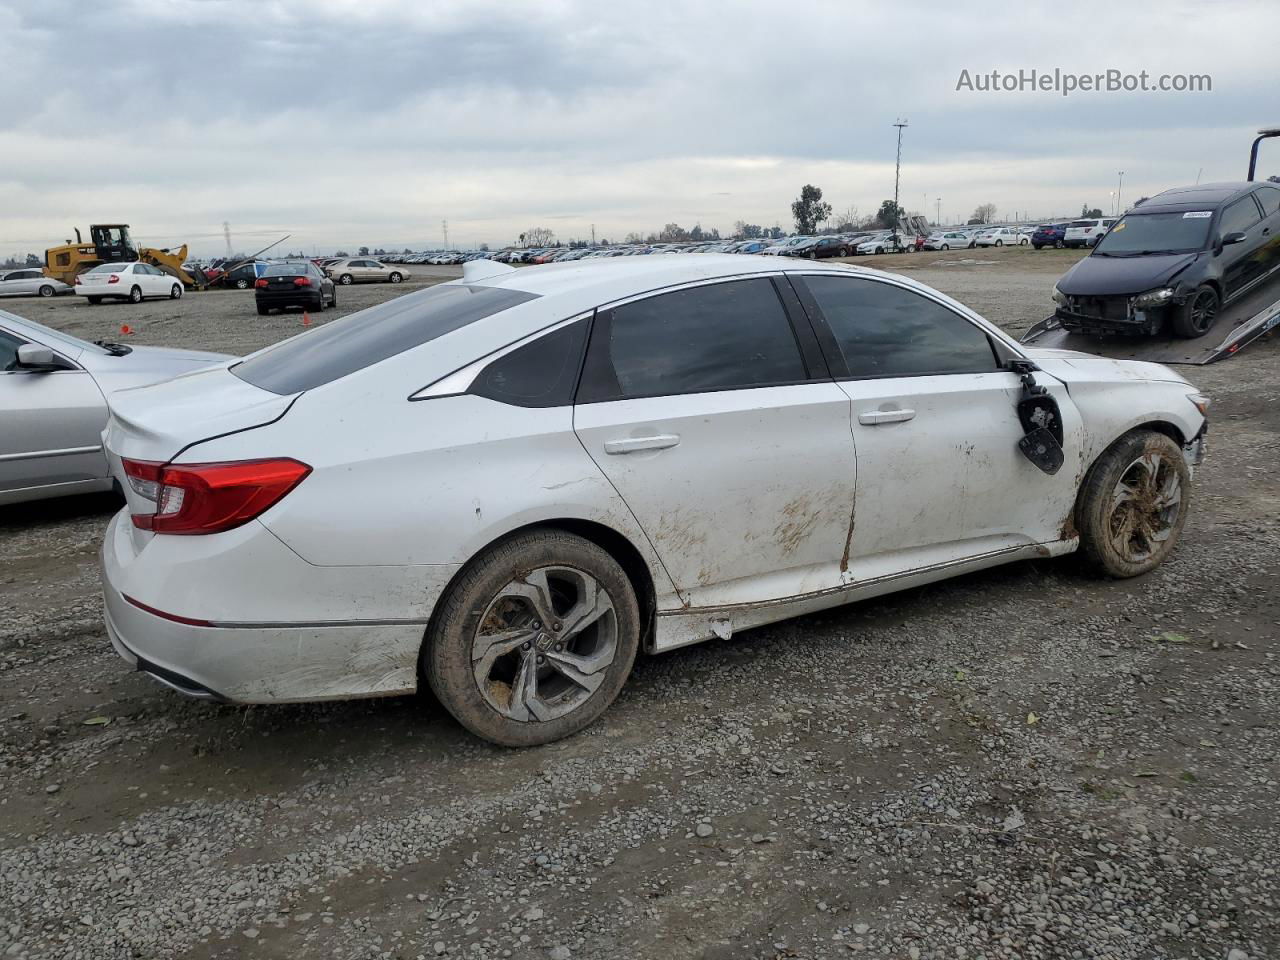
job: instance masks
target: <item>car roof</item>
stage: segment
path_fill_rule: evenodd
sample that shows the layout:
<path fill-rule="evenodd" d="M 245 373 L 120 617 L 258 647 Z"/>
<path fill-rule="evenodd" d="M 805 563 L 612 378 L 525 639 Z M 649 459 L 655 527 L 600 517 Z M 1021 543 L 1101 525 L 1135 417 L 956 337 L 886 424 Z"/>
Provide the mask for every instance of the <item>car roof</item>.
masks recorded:
<path fill-rule="evenodd" d="M 1129 213 L 1144 213 L 1157 211 L 1174 212 L 1181 210 L 1213 208 L 1251 191 L 1259 185 L 1252 182 L 1221 182 L 1174 188 L 1162 192 L 1144 201 L 1140 206 L 1133 209 Z"/>

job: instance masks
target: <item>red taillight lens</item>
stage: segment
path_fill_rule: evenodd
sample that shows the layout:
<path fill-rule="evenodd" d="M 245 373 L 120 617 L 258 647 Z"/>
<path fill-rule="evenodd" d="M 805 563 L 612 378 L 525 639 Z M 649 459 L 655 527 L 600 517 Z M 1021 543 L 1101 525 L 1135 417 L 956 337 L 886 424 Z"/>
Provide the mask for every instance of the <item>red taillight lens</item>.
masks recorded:
<path fill-rule="evenodd" d="M 114 284 L 119 282 L 120 278 L 119 274 L 114 273 L 109 276 L 108 280 L 108 284 Z"/>
<path fill-rule="evenodd" d="M 81 275 L 77 275 L 74 280 L 75 284 L 80 284 L 83 282 L 82 277 Z"/>
<path fill-rule="evenodd" d="M 152 513 L 132 513 L 132 521 L 137 528 L 159 533 L 194 535 L 215 533 L 235 528 L 254 519 L 283 498 L 311 472 L 311 466 L 289 458 L 184 465 L 167 465 L 147 461 L 123 460 L 124 471 L 134 492 L 156 505 Z"/>
<path fill-rule="evenodd" d="M 307 277 L 296 277 L 293 281 L 294 286 L 303 287 L 311 286 L 311 280 Z"/>
<path fill-rule="evenodd" d="M 268 287 L 268 280 L 265 278 L 258 278 L 255 282 L 255 287 L 260 288 L 264 288 Z"/>

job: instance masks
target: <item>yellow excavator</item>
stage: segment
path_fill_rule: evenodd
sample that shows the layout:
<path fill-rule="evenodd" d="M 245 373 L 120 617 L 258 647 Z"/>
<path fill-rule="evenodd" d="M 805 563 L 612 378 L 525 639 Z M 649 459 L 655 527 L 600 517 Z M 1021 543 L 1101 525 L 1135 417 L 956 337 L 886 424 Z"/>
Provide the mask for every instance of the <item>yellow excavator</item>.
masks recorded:
<path fill-rule="evenodd" d="M 166 248 L 137 247 L 131 237 L 128 224 L 99 224 L 90 226 L 90 243 L 83 242 L 79 228 L 75 228 L 76 242 L 67 241 L 64 245 L 46 249 L 44 275 L 73 286 L 76 278 L 82 272 L 104 263 L 129 262 L 141 261 L 152 265 L 181 281 L 188 288 L 203 289 L 208 283 L 202 270 L 191 273 L 184 269 L 187 253 L 187 245 L 172 249 Z"/>

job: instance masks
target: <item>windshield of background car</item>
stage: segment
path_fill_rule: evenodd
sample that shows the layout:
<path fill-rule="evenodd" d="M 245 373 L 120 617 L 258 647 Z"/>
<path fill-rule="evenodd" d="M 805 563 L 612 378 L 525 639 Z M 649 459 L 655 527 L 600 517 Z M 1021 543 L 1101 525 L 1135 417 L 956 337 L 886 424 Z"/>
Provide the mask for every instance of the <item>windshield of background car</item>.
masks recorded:
<path fill-rule="evenodd" d="M 127 263 L 110 263 L 108 264 L 101 264 L 92 268 L 86 272 L 93 273 L 116 273 L 123 272 L 131 265 Z"/>
<path fill-rule="evenodd" d="M 503 288 L 449 283 L 437 285 L 349 315 L 282 342 L 231 367 L 231 371 L 247 383 L 284 396 L 318 387 L 435 339 L 467 325 L 536 298 L 536 294 Z"/>
<path fill-rule="evenodd" d="M 262 276 L 266 277 L 279 276 L 302 276 L 308 274 L 307 265 L 299 263 L 280 263 L 267 266 L 263 271 Z"/>
<path fill-rule="evenodd" d="M 1164 213 L 1129 214 L 1114 225 L 1095 247 L 1095 254 L 1114 255 L 1152 253 L 1185 252 L 1203 249 L 1206 243 L 1209 227 L 1212 221 L 1211 211 L 1191 211 L 1193 215 L 1180 211 Z"/>

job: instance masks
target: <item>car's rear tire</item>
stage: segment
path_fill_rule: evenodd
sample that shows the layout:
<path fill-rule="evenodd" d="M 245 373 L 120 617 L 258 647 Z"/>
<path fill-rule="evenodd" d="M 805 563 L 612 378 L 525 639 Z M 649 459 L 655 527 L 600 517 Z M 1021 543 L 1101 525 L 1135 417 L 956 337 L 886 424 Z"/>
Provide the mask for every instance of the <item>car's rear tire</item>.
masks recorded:
<path fill-rule="evenodd" d="M 392 271 L 394 272 L 390 273 L 388 278 L 390 283 L 395 284 L 402 282 L 403 276 L 398 272 Z"/>
<path fill-rule="evenodd" d="M 999 247 L 1003 245 L 1003 244 L 1002 240 L 998 239 L 994 241 L 994 246 Z"/>
<path fill-rule="evenodd" d="M 99 296 L 89 296 L 87 298 L 89 305 L 101 305 L 103 297 Z"/>
<path fill-rule="evenodd" d="M 352 275 L 344 273 L 339 277 L 339 282 L 344 285 L 349 285 L 353 283 L 353 279 Z"/>
<path fill-rule="evenodd" d="M 1055 249 L 1064 249 L 1066 244 L 1061 240 L 1055 240 L 1054 245 Z"/>
<path fill-rule="evenodd" d="M 170 295 L 170 299 L 176 300 L 181 298 L 183 294 L 183 287 L 179 284 L 175 284 L 171 286 Z"/>
<path fill-rule="evenodd" d="M 131 303 L 142 303 L 143 297 L 140 287 L 135 285 L 129 290 L 128 299 Z"/>
<path fill-rule="evenodd" d="M 236 289 L 244 290 L 249 288 L 250 284 L 247 278 L 239 278 L 233 283 Z"/>
<path fill-rule="evenodd" d="M 43 298 L 50 298 L 54 296 L 55 292 L 53 286 L 47 285 L 41 285 L 38 290 L 38 295 Z"/>
<path fill-rule="evenodd" d="M 336 308 L 338 304 L 336 293 L 336 286 L 330 298 L 330 307 Z"/>
<path fill-rule="evenodd" d="M 1220 299 L 1216 289 L 1205 283 L 1181 306 L 1171 311 L 1171 320 L 1173 333 L 1180 338 L 1194 338 L 1202 336 L 1209 331 L 1215 323 L 1220 305 Z"/>
<path fill-rule="evenodd" d="M 1079 493 L 1074 518 L 1081 538 L 1081 553 L 1087 564 L 1097 573 L 1116 578 L 1127 578 L 1149 572 L 1165 560 L 1176 545 L 1186 521 L 1190 500 L 1190 471 L 1179 445 L 1164 433 L 1139 429 L 1124 435 L 1103 453 L 1088 473 Z"/>
<path fill-rule="evenodd" d="M 320 293 L 317 297 L 312 307 L 317 312 L 324 312 L 326 305 L 323 293 Z"/>
<path fill-rule="evenodd" d="M 263 316 L 269 315 L 272 309 L 262 304 L 256 304 L 258 315 Z"/>
<path fill-rule="evenodd" d="M 516 536 L 485 551 L 465 568 L 439 603 L 420 655 L 420 672 L 442 705 L 470 732 L 502 746 L 529 746 L 547 743 L 576 733 L 591 723 L 613 702 L 629 675 L 638 649 L 641 625 L 638 602 L 628 577 L 612 556 L 592 542 L 559 530 L 536 530 Z"/>
<path fill-rule="evenodd" d="M 949 251 L 950 249 L 950 245 L 945 243 L 941 245 L 940 249 L 943 251 Z"/>

